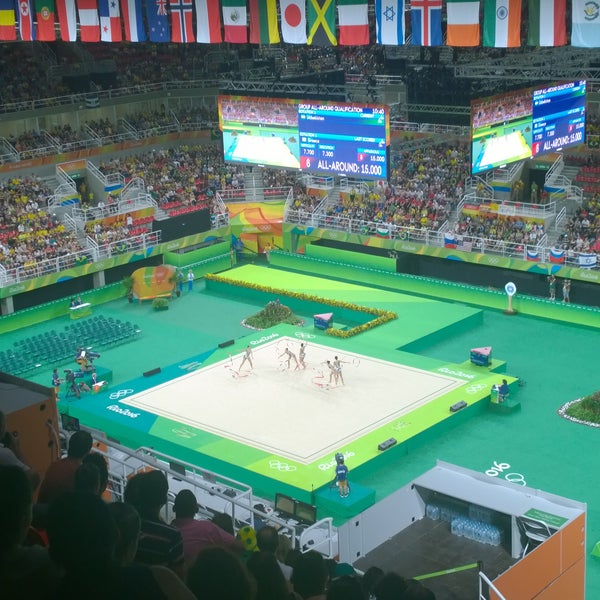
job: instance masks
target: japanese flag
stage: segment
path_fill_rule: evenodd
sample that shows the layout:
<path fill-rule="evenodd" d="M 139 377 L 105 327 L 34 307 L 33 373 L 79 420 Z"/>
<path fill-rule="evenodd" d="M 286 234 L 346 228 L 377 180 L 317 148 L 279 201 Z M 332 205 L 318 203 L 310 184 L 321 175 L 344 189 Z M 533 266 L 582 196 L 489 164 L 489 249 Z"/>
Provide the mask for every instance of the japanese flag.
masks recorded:
<path fill-rule="evenodd" d="M 285 43 L 296 44 L 306 44 L 307 40 L 306 27 L 306 4 L 305 0 L 280 0 L 281 28 L 282 38 Z"/>

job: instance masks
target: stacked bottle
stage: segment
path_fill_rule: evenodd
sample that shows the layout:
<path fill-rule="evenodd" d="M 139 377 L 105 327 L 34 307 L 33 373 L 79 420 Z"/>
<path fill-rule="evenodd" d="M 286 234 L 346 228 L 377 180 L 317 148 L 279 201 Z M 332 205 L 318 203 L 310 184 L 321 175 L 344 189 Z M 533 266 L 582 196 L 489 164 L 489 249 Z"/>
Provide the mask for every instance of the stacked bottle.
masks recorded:
<path fill-rule="evenodd" d="M 498 546 L 501 542 L 501 532 L 499 528 L 486 522 L 476 520 L 465 517 L 455 517 L 451 523 L 451 531 L 453 535 L 461 536 L 478 542 Z"/>

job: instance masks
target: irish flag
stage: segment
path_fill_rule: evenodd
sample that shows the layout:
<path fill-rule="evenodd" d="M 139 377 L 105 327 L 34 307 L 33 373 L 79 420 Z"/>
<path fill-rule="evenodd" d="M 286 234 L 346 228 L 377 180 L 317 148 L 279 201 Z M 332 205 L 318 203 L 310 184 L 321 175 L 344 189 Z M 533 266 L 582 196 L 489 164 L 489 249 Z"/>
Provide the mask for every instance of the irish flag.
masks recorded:
<path fill-rule="evenodd" d="M 527 44 L 531 46 L 549 47 L 554 46 L 563 46 L 567 44 L 566 29 L 566 0 L 529 0 L 529 19 Z"/>
<path fill-rule="evenodd" d="M 338 13 L 339 45 L 369 45 L 369 38 L 368 5 L 366 0 L 338 0 Z"/>
<path fill-rule="evenodd" d="M 497 47 L 501 48 L 516 47 L 520 47 L 521 5 L 521 0 L 484 0 L 484 22 L 483 45 L 487 47 Z"/>
<path fill-rule="evenodd" d="M 240 43 L 244 44 L 248 42 L 247 19 L 247 7 L 246 0 L 222 0 L 222 8 L 224 31 L 224 41 L 231 43 Z"/>
<path fill-rule="evenodd" d="M 447 46 L 471 47 L 478 46 L 480 42 L 480 4 L 479 0 L 447 0 Z"/>

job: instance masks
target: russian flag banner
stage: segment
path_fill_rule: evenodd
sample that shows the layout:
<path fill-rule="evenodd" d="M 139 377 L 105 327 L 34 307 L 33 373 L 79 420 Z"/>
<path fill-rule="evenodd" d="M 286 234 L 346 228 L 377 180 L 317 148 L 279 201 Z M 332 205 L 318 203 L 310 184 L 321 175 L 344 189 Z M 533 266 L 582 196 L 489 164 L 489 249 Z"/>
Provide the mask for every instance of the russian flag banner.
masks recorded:
<path fill-rule="evenodd" d="M 444 247 L 449 248 L 456 248 L 457 244 L 456 239 L 453 233 L 445 233 L 444 236 Z"/>
<path fill-rule="evenodd" d="M 528 248 L 527 251 L 527 257 L 526 257 L 528 261 L 539 262 L 540 258 L 539 253 L 537 250 Z"/>
<path fill-rule="evenodd" d="M 558 264 L 565 264 L 565 251 L 561 249 L 553 247 L 550 250 L 548 258 L 551 263 Z"/>

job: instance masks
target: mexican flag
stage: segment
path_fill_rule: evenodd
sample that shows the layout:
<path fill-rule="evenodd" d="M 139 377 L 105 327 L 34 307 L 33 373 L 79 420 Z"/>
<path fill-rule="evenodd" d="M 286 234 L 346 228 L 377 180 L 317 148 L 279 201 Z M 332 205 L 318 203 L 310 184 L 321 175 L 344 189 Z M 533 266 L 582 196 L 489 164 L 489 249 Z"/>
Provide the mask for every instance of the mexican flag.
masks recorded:
<path fill-rule="evenodd" d="M 240 43 L 244 44 L 248 42 L 248 32 L 247 5 L 246 0 L 222 0 L 222 8 L 224 31 L 224 41 L 232 43 Z"/>

